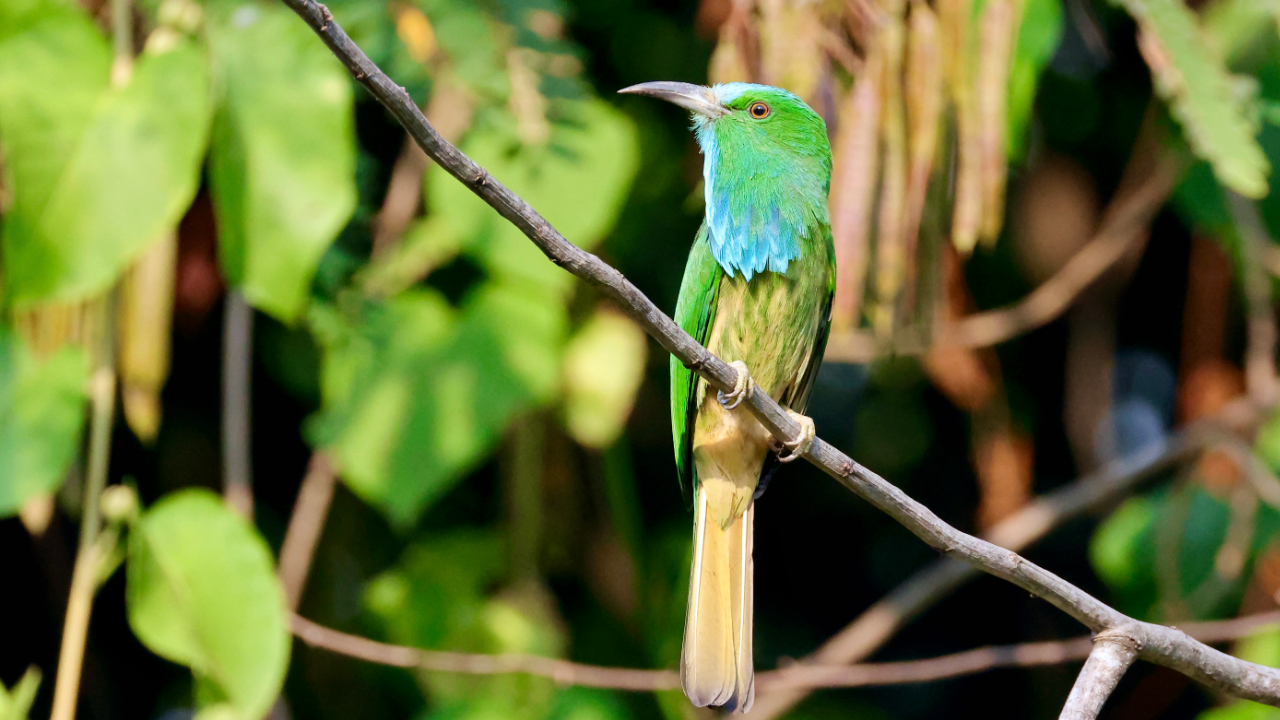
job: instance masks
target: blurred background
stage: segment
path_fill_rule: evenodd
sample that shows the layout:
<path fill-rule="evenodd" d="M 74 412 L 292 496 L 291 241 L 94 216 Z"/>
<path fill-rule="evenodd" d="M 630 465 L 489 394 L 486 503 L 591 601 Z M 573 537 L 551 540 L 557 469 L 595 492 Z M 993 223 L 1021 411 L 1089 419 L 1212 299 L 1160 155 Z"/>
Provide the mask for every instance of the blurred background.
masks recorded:
<path fill-rule="evenodd" d="M 675 481 L 665 353 L 597 291 L 546 261 L 527 239 L 433 163 L 285 5 L 259 0 L 0 0 L 0 685 L 0 718 L 130 718 L 629 719 L 699 717 L 680 694 L 571 687 L 524 675 L 477 676 L 382 667 L 289 639 L 287 607 L 313 622 L 386 643 L 474 653 L 526 653 L 623 668 L 674 668 L 680 652 L 690 553 L 689 493 Z M 1258 0 L 333 0 L 333 18 L 423 109 L 436 128 L 549 219 L 567 238 L 610 262 L 669 313 L 702 212 L 701 158 L 682 110 L 615 90 L 649 80 L 768 82 L 797 92 L 826 119 L 835 157 L 830 207 L 840 269 L 831 340 L 810 408 L 820 434 L 963 530 L 993 537 L 1134 617 L 1178 625 L 1275 611 L 1280 583 L 1280 423 L 1274 419 L 1279 200 L 1269 196 L 1270 168 L 1280 154 L 1280 2 Z M 757 505 L 755 665 L 762 671 L 825 648 L 827 662 L 915 660 L 987 645 L 1074 638 L 1085 629 L 1046 603 L 993 578 L 933 585 L 916 574 L 938 560 L 934 551 L 808 464 L 784 467 Z M 791 692 L 762 681 L 753 718 L 1057 717 L 1079 661 L 906 685 Z M 1120 683 L 1105 718 L 1271 718 L 1280 711 L 1212 695 L 1175 672 L 1140 663 Z M 1280 629 L 1267 625 L 1220 646 L 1255 661 L 1280 666 Z M 829 641 L 894 590 L 888 610 Z M 937 589 L 928 601 L 903 589 Z"/>

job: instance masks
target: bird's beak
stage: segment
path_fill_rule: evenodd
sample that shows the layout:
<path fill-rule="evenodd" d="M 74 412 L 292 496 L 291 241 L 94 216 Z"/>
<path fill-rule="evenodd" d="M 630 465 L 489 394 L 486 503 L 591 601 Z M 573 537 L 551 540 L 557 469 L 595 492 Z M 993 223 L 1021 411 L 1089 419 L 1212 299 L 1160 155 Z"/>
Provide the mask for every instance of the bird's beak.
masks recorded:
<path fill-rule="evenodd" d="M 617 91 L 621 93 L 646 95 L 666 100 L 705 117 L 713 119 L 729 114 L 729 111 L 720 104 L 711 88 L 688 83 L 664 81 L 658 81 L 634 85 Z"/>

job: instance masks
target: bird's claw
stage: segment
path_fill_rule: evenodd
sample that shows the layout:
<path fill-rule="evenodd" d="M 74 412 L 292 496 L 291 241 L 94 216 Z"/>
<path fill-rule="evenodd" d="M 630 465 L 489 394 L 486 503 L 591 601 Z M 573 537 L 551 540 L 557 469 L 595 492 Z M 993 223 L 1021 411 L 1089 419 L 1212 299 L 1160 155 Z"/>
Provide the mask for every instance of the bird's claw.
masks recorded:
<path fill-rule="evenodd" d="M 754 383 L 751 378 L 749 370 L 743 361 L 735 361 L 729 364 L 738 371 L 738 377 L 732 391 L 726 394 L 722 391 L 717 391 L 717 397 L 720 403 L 728 410 L 736 408 L 745 399 L 749 399 L 754 390 Z"/>
<path fill-rule="evenodd" d="M 816 428 L 812 419 L 788 409 L 787 414 L 800 426 L 800 438 L 793 441 L 776 441 L 771 442 L 780 463 L 789 463 L 808 453 L 816 436 Z M 782 454 L 785 449 L 787 454 Z"/>

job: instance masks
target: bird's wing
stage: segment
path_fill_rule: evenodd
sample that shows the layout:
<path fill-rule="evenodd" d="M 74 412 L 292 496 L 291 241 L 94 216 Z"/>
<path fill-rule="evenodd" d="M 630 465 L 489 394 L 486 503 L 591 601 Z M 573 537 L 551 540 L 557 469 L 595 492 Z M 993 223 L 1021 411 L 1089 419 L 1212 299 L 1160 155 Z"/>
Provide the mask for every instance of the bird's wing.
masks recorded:
<path fill-rule="evenodd" d="M 705 222 L 698 234 L 692 247 L 681 286 L 674 319 L 688 333 L 701 344 L 706 345 L 716 311 L 723 272 L 711 254 L 707 238 L 707 230 Z M 706 385 L 700 387 L 699 376 L 687 367 L 675 356 L 671 356 L 671 407 L 673 436 L 678 474 L 682 486 L 692 488 L 696 479 L 692 455 L 694 424 Z"/>
<path fill-rule="evenodd" d="M 834 254 L 829 226 L 824 225 L 816 230 L 826 236 L 826 248 L 828 256 L 829 280 L 825 296 L 819 305 L 819 319 L 810 353 L 799 374 L 780 400 L 785 406 L 799 413 L 804 413 L 825 351 L 830 329 L 832 303 L 834 295 L 836 275 Z"/>

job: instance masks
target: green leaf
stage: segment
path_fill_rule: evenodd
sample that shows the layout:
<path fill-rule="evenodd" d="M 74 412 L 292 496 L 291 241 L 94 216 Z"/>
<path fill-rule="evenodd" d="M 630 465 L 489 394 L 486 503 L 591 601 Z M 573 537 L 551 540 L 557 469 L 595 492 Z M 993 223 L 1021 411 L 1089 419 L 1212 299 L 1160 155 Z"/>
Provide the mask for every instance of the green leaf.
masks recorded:
<path fill-rule="evenodd" d="M 560 352 L 565 338 L 565 313 L 559 299 L 502 283 L 485 283 L 455 313 L 439 295 L 430 291 L 410 291 L 371 312 L 372 316 L 352 323 L 328 318 L 328 332 L 320 330 L 325 351 L 322 382 L 325 407 L 313 426 L 316 441 L 337 451 L 346 483 L 360 496 L 381 508 L 393 522 L 403 527 L 413 521 L 429 503 L 449 489 L 491 449 L 510 420 L 521 411 L 549 402 L 558 386 Z"/>
<path fill-rule="evenodd" d="M 175 225 L 196 191 L 210 115 L 207 69 L 202 54 L 190 41 L 178 40 L 165 49 L 151 48 L 139 58 L 127 86 L 108 88 L 109 54 L 104 40 L 88 19 L 51 2 L 24 16 L 27 29 L 0 43 L 0 124 L 7 179 L 15 194 L 3 231 L 7 295 L 17 304 L 83 298 L 105 290 L 130 262 Z"/>
<path fill-rule="evenodd" d="M 34 702 L 41 680 L 42 675 L 38 667 L 30 666 L 19 681 L 12 688 L 7 690 L 0 683 L 0 720 L 27 720 L 31 707 Z"/>
<path fill-rule="evenodd" d="M 15 513 L 29 498 L 57 490 L 76 456 L 83 424 L 88 364 L 86 354 L 80 348 L 66 347 L 44 360 L 39 359 L 12 333 L 0 327 L 0 517 Z"/>
<path fill-rule="evenodd" d="M 229 509 L 218 496 L 204 489 L 188 489 L 169 495 L 143 514 L 130 535 L 126 594 L 129 623 L 137 636 L 149 649 L 165 658 L 190 667 L 197 680 L 199 704 L 218 717 L 261 720 L 280 692 L 289 660 L 290 640 L 282 589 L 276 577 L 269 547 L 253 526 Z"/>
<path fill-rule="evenodd" d="M 1280 472 L 1280 413 L 1273 413 L 1263 424 L 1256 435 L 1254 448 L 1259 458 L 1264 461 L 1273 472 Z"/>
<path fill-rule="evenodd" d="M 1246 101 L 1241 98 L 1215 44 L 1207 41 L 1194 13 L 1180 0 L 1115 0 L 1136 19 L 1140 32 L 1140 47 L 1151 70 L 1156 91 L 1170 106 L 1195 154 L 1208 161 L 1222 184 L 1247 197 L 1260 198 L 1267 195 L 1270 165 L 1256 139 L 1257 130 L 1250 121 Z"/>
<path fill-rule="evenodd" d="M 1094 534 L 1089 547 L 1089 555 L 1092 566 L 1101 579 L 1113 588 L 1122 588 L 1132 585 L 1140 574 L 1139 564 L 1141 560 L 1138 548 L 1148 540 L 1151 525 L 1156 515 L 1156 505 L 1148 498 L 1139 496 L 1127 500 L 1102 523 Z"/>
<path fill-rule="evenodd" d="M 563 656 L 565 648 L 561 619 L 556 615 L 554 598 L 535 584 L 523 584 L 492 595 L 490 588 L 505 574 L 505 544 L 492 530 L 461 530 L 445 536 L 432 537 L 412 543 L 395 566 L 369 584 L 365 605 L 375 615 L 391 642 L 423 648 L 486 653 L 525 653 L 551 657 Z M 518 720 L 541 720 L 546 717 L 557 691 L 549 679 L 516 674 L 491 677 L 462 675 L 451 673 L 423 673 L 420 677 L 433 703 L 429 717 Z"/>
<path fill-rule="evenodd" d="M 1061 0 L 1026 0 L 1009 78 L 1008 119 L 1009 156 L 1011 160 L 1021 159 L 1026 150 L 1026 131 L 1033 111 L 1040 75 L 1057 50 L 1062 36 L 1064 19 Z"/>
<path fill-rule="evenodd" d="M 635 125 L 624 115 L 599 99 L 561 102 L 566 121 L 554 124 L 550 142 L 544 146 L 522 146 L 511 134 L 492 127 L 479 128 L 468 135 L 462 149 L 493 176 L 523 198 L 570 241 L 588 250 L 596 245 L 614 225 L 639 164 Z M 427 203 L 430 212 L 443 216 L 468 246 L 468 250 L 493 276 L 526 282 L 563 294 L 573 285 L 573 277 L 549 262 L 537 247 L 518 229 L 435 164 L 428 172 Z"/>
<path fill-rule="evenodd" d="M 565 394 L 563 414 L 565 425 L 573 437 L 584 446 L 600 449 L 611 445 L 621 434 L 643 377 L 647 355 L 647 337 L 641 328 L 623 314 L 613 310 L 598 310 L 578 331 L 568 344 L 564 361 L 564 378 Z"/>
<path fill-rule="evenodd" d="M 354 138 L 351 88 L 345 71 L 328 50 L 295 15 L 279 4 L 223 2 L 210 5 L 208 31 L 219 98 L 210 157 L 210 180 L 218 220 L 220 260 L 226 277 L 254 306 L 286 322 L 296 319 L 306 306 L 312 279 L 322 254 L 348 220 L 356 203 Z"/>

